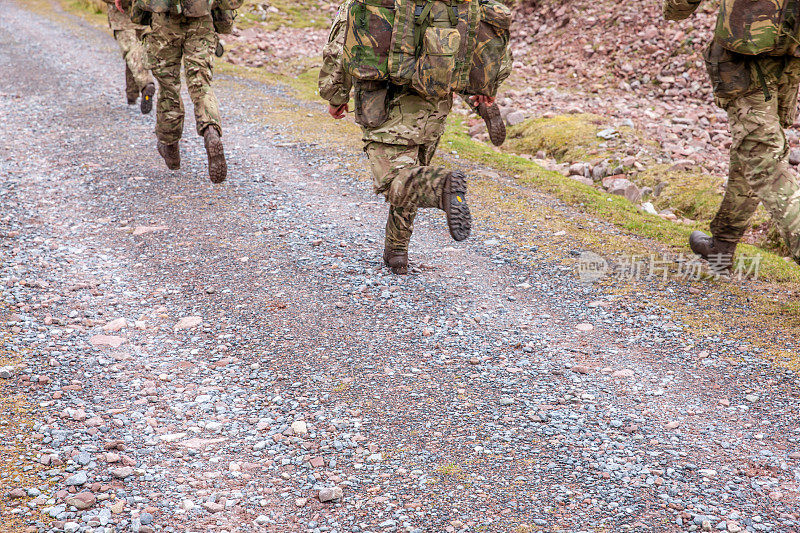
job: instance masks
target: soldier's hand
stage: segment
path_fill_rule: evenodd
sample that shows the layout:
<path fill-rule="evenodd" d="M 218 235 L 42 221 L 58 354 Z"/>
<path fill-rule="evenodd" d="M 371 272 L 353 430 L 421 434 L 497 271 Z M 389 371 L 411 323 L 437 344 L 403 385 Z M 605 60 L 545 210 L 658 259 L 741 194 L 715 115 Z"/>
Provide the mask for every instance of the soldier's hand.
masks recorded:
<path fill-rule="evenodd" d="M 486 104 L 487 106 L 491 106 L 496 102 L 496 98 L 483 95 L 475 95 L 470 98 L 470 100 L 475 107 L 479 106 L 481 104 Z"/>
<path fill-rule="evenodd" d="M 331 116 L 336 119 L 340 119 L 344 118 L 349 111 L 349 104 L 346 103 L 340 106 L 329 105 L 329 109 L 328 111 Z"/>
<path fill-rule="evenodd" d="M 119 12 L 123 13 L 125 12 L 121 4 L 121 1 L 123 0 L 115 0 L 115 5 Z"/>

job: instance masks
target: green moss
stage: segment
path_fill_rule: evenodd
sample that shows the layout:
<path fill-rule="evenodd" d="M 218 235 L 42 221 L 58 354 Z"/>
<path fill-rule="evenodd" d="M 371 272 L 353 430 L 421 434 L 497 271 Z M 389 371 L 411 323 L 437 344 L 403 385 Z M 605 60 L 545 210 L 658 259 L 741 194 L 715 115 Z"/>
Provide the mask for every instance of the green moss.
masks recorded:
<path fill-rule="evenodd" d="M 669 207 L 678 215 L 694 220 L 707 221 L 712 219 L 719 207 L 722 197 L 722 179 L 710 175 L 687 171 L 670 171 L 668 165 L 656 165 L 641 173 L 636 180 L 639 185 L 654 187 L 658 184 L 664 182 L 666 186 L 658 197 L 650 199 L 658 211 Z"/>
<path fill-rule="evenodd" d="M 607 126 L 607 121 L 602 117 L 591 114 L 571 114 L 547 118 L 530 119 L 518 125 L 509 128 L 508 140 L 504 148 L 509 151 L 519 153 L 535 154 L 541 150 L 545 151 L 549 156 L 561 161 L 571 162 L 600 157 L 606 154 L 605 141 L 596 134 Z"/>
<path fill-rule="evenodd" d="M 70 0 L 70 7 L 77 10 L 82 10 L 95 15 L 104 14 L 106 11 L 106 4 L 100 0 Z"/>

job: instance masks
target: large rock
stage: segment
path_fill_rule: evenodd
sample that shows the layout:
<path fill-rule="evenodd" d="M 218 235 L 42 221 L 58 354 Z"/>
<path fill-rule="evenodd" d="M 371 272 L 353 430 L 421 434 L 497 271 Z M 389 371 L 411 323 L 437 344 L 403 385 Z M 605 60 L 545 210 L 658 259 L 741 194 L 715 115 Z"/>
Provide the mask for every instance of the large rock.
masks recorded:
<path fill-rule="evenodd" d="M 521 111 L 514 111 L 509 113 L 506 119 L 508 126 L 514 126 L 520 124 L 525 121 L 525 114 Z"/>
<path fill-rule="evenodd" d="M 85 510 L 90 508 L 95 505 L 97 500 L 95 495 L 90 492 L 81 492 L 81 493 L 71 496 L 66 499 L 67 504 L 75 507 L 79 510 Z"/>
<path fill-rule="evenodd" d="M 607 187 L 608 192 L 615 195 L 623 196 L 632 203 L 638 203 L 641 201 L 642 195 L 638 187 L 629 180 L 624 178 L 618 178 L 609 183 Z"/>

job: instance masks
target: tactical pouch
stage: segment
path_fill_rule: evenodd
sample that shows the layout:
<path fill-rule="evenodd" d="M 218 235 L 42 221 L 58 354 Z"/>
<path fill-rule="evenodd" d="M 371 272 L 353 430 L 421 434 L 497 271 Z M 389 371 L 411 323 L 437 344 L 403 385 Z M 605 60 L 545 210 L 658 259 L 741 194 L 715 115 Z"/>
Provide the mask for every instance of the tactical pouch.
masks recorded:
<path fill-rule="evenodd" d="M 510 29 L 513 17 L 511 9 L 501 3 L 494 0 L 480 0 L 481 20 L 478 26 L 477 42 L 469 75 L 469 84 L 463 93 L 475 95 L 495 96 L 500 86 L 510 73 L 510 69 L 504 69 L 504 61 L 508 52 L 510 37 Z"/>
<path fill-rule="evenodd" d="M 730 99 L 741 96 L 751 91 L 752 87 L 751 71 L 749 62 L 747 57 L 730 51 L 714 40 L 703 53 L 706 66 L 713 88 L 714 94 L 717 98 Z"/>
<path fill-rule="evenodd" d="M 178 4 L 180 7 L 180 13 L 189 18 L 197 18 L 204 17 L 211 14 L 211 0 L 181 0 Z"/>
<path fill-rule="evenodd" d="M 135 24 L 146 26 L 150 26 L 152 22 L 152 12 L 143 10 L 138 2 L 134 2 L 131 7 L 130 14 L 131 21 Z"/>
<path fill-rule="evenodd" d="M 344 67 L 355 79 L 365 81 L 389 81 L 389 59 L 395 16 L 395 0 L 356 0 L 349 5 L 347 28 L 344 47 Z"/>
<path fill-rule="evenodd" d="M 389 84 L 386 82 L 374 81 L 358 81 L 355 86 L 355 122 L 368 129 L 374 129 L 385 123 L 388 117 L 388 98 Z"/>
<path fill-rule="evenodd" d="M 426 29 L 423 37 L 420 56 L 417 62 L 417 67 L 412 79 L 412 87 L 420 94 L 436 98 L 442 98 L 448 96 L 454 89 L 454 76 L 456 72 L 456 57 L 461 45 L 461 36 L 459 30 L 455 28 L 441 28 L 432 26 Z"/>
<path fill-rule="evenodd" d="M 211 12 L 213 20 L 215 31 L 218 34 L 231 34 L 233 31 L 235 18 L 236 14 L 234 10 L 222 9 L 214 7 Z"/>

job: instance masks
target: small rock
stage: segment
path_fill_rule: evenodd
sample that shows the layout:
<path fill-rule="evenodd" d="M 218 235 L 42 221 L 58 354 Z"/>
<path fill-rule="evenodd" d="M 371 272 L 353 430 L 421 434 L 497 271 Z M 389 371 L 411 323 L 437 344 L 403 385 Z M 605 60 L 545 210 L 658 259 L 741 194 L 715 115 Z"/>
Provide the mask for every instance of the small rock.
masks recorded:
<path fill-rule="evenodd" d="M 26 497 L 26 492 L 23 490 L 19 488 L 15 488 L 8 493 L 7 496 L 10 499 L 20 499 Z"/>
<path fill-rule="evenodd" d="M 80 471 L 66 479 L 65 484 L 68 486 L 80 486 L 86 484 L 88 480 L 86 472 Z"/>
<path fill-rule="evenodd" d="M 133 467 L 120 467 L 111 470 L 110 472 L 113 477 L 120 479 L 124 479 L 132 475 L 133 475 Z"/>
<path fill-rule="evenodd" d="M 792 165 L 800 165 L 800 150 L 799 148 L 795 148 L 790 150 L 789 157 L 789 163 Z"/>
<path fill-rule="evenodd" d="M 343 492 L 341 488 L 337 486 L 330 488 L 325 488 L 321 489 L 318 495 L 320 502 L 326 502 L 336 500 L 342 498 Z"/>
<path fill-rule="evenodd" d="M 753 403 L 757 402 L 760 398 L 760 396 L 756 394 L 749 394 L 745 396 L 745 398 L 748 402 Z"/>
<path fill-rule="evenodd" d="M 308 433 L 307 422 L 300 420 L 292 422 L 291 427 L 295 434 L 300 435 L 305 435 Z"/>
<path fill-rule="evenodd" d="M 90 508 L 94 506 L 97 500 L 95 495 L 90 492 L 82 492 L 76 495 L 71 496 L 66 499 L 67 504 L 75 507 L 79 510 L 85 510 Z"/>
<path fill-rule="evenodd" d="M 10 366 L 4 366 L 0 367 L 0 379 L 9 379 L 12 377 L 13 373 L 14 367 Z"/>
<path fill-rule="evenodd" d="M 193 328 L 202 324 L 202 318 L 198 316 L 187 316 L 182 318 L 177 322 L 173 328 L 175 332 L 185 329 L 189 329 Z"/>

